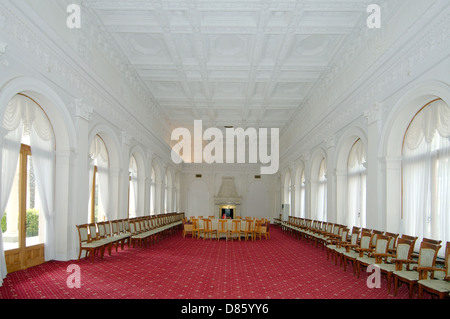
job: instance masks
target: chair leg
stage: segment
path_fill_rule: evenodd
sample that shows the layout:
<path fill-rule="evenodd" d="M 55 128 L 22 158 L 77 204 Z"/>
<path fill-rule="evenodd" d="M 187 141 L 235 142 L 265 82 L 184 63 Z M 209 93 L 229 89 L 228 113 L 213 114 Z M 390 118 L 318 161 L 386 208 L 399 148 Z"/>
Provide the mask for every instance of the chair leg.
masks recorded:
<path fill-rule="evenodd" d="M 396 276 L 394 276 L 394 296 L 398 295 L 397 294 L 398 288 L 398 277 Z"/>

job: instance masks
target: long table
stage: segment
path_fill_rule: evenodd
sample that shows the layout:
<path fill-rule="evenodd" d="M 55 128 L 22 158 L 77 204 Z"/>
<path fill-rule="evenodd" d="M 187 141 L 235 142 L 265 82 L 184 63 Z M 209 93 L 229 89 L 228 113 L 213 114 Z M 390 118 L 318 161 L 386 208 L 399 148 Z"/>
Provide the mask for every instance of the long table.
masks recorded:
<path fill-rule="evenodd" d="M 231 232 L 232 228 L 232 223 L 233 219 L 211 219 L 211 221 L 212 229 L 218 231 L 219 227 L 219 220 L 226 220 L 227 222 L 227 230 Z M 241 223 L 241 229 L 240 227 L 241 233 L 240 237 L 244 236 L 243 232 L 246 228 L 247 224 L 247 221 L 243 219 L 240 219 Z M 204 228 L 203 221 L 203 219 L 199 219 L 199 226 L 200 228 Z M 221 233 L 220 236 L 218 233 L 219 238 L 225 238 L 226 235 Z M 253 226 L 251 227 L 254 227 L 255 223 L 253 220 Z M 203 237 L 203 234 L 201 234 L 201 237 Z"/>

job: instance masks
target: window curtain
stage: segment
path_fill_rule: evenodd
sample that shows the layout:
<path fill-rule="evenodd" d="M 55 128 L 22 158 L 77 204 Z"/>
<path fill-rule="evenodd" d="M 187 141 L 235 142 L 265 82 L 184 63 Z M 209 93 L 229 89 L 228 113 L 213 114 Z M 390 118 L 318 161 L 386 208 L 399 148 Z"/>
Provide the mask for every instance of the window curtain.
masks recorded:
<path fill-rule="evenodd" d="M 304 171 L 303 171 L 300 183 L 300 216 L 301 218 L 305 218 L 306 216 L 306 197 L 305 184 L 305 180 Z"/>
<path fill-rule="evenodd" d="M 327 215 L 327 186 L 326 169 L 326 165 L 325 160 L 324 158 L 321 162 L 319 170 L 318 192 L 317 200 L 318 198 L 318 204 L 317 206 L 318 210 L 317 215 L 317 219 L 320 221 L 326 221 Z"/>
<path fill-rule="evenodd" d="M 156 196 L 156 188 L 155 184 L 156 180 L 154 170 L 152 167 L 151 181 L 150 190 L 150 215 L 154 215 L 155 214 Z"/>
<path fill-rule="evenodd" d="M 96 135 L 91 145 L 90 152 L 91 163 L 90 174 L 90 181 L 92 181 L 93 175 L 93 169 L 95 165 L 97 166 L 98 186 L 99 196 L 104 213 L 107 220 L 111 219 L 110 218 L 109 213 L 109 203 L 110 201 L 109 196 L 110 192 L 109 175 L 109 157 L 107 149 L 103 141 L 100 136 Z"/>
<path fill-rule="evenodd" d="M 9 198 L 19 155 L 23 135 L 30 135 L 30 144 L 36 176 L 36 182 L 40 196 L 44 216 L 46 221 L 45 260 L 49 260 L 54 259 L 55 255 L 54 222 L 54 189 L 55 167 L 54 137 L 52 127 L 45 114 L 36 103 L 27 97 L 22 95 L 17 95 L 11 99 L 6 108 L 2 121 L 3 128 L 9 131 L 3 140 L 2 159 L 1 202 L 0 218 L 3 217 Z M 0 238 L 0 247 L 1 259 L 0 264 L 2 277 L 6 276 L 6 267 L 4 256 L 3 238 Z"/>
<path fill-rule="evenodd" d="M 45 255 L 44 257 L 46 261 L 51 260 L 55 258 L 55 252 L 54 205 L 54 177 L 55 167 L 54 144 L 53 134 L 50 124 L 43 113 L 40 112 L 35 121 L 30 131 L 30 144 L 33 160 L 33 164 L 36 176 L 36 183 L 40 197 L 43 212 L 46 221 L 45 244 Z"/>
<path fill-rule="evenodd" d="M 361 227 L 366 227 L 366 171 L 364 166 L 366 161 L 365 151 L 361 140 L 359 138 L 353 146 L 349 154 L 347 171 L 348 203 L 348 209 L 347 224 L 350 228 L 354 226 Z"/>
<path fill-rule="evenodd" d="M 405 134 L 402 161 L 403 211 L 402 232 L 419 237 L 420 239 L 427 238 L 439 239 L 443 242 L 450 241 L 450 108 L 443 100 L 438 100 L 424 107 L 414 118 Z M 441 249 L 439 255 L 443 255 L 445 250 Z"/>
<path fill-rule="evenodd" d="M 131 217 L 136 217 L 137 215 L 138 193 L 138 189 L 137 168 L 137 164 L 135 159 L 133 155 L 130 160 L 129 170 L 130 178 L 130 194 L 129 213 Z"/>
<path fill-rule="evenodd" d="M 3 139 L 2 156 L 2 165 L 1 186 L 0 201 L 1 199 L 0 212 L 0 220 L 2 219 L 5 212 L 14 179 L 15 174 L 20 152 L 23 129 L 22 123 L 17 123 L 17 128 L 9 132 Z M 7 274 L 6 262 L 5 259 L 2 233 L 0 230 L 0 286 L 2 285 L 3 281 Z M 4 118 L 3 125 L 4 129 L 8 127 L 5 123 L 5 116 Z"/>

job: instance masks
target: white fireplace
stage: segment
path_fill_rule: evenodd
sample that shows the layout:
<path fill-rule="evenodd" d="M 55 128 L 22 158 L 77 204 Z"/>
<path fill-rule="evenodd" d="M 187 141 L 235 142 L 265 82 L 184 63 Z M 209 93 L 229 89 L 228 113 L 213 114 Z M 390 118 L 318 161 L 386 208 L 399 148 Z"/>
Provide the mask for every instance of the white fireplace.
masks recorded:
<path fill-rule="evenodd" d="M 238 194 L 235 186 L 234 177 L 223 177 L 221 186 L 218 193 L 214 198 L 214 210 L 215 218 L 222 218 L 224 213 L 227 209 L 230 214 L 232 209 L 232 216 L 229 218 L 236 218 L 241 215 L 241 198 Z"/>

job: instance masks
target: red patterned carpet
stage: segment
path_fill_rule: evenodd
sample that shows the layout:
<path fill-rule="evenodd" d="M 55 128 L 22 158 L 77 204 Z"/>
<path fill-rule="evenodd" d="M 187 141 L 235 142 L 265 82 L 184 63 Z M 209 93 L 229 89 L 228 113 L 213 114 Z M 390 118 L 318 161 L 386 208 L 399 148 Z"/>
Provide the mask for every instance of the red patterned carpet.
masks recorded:
<path fill-rule="evenodd" d="M 113 251 L 111 256 L 106 255 L 102 261 L 97 256 L 94 263 L 88 260 L 65 262 L 52 261 L 29 269 L 8 274 L 0 290 L 0 299 L 268 299 L 404 299 L 408 298 L 408 289 L 406 285 L 401 285 L 397 297 L 388 294 L 386 278 L 382 279 L 381 288 L 368 288 L 366 284 L 367 273 L 363 273 L 359 279 L 353 275 L 351 265 L 345 273 L 342 268 L 327 260 L 325 251 L 305 242 L 288 236 L 278 228 L 271 227 L 271 240 L 237 241 L 195 240 L 191 238 L 182 238 L 181 232 L 163 240 L 150 247 L 144 248 L 132 248 L 117 252 Z M 67 279 L 71 273 L 66 271 L 70 264 L 79 264 L 81 272 L 81 288 L 68 288 Z"/>

